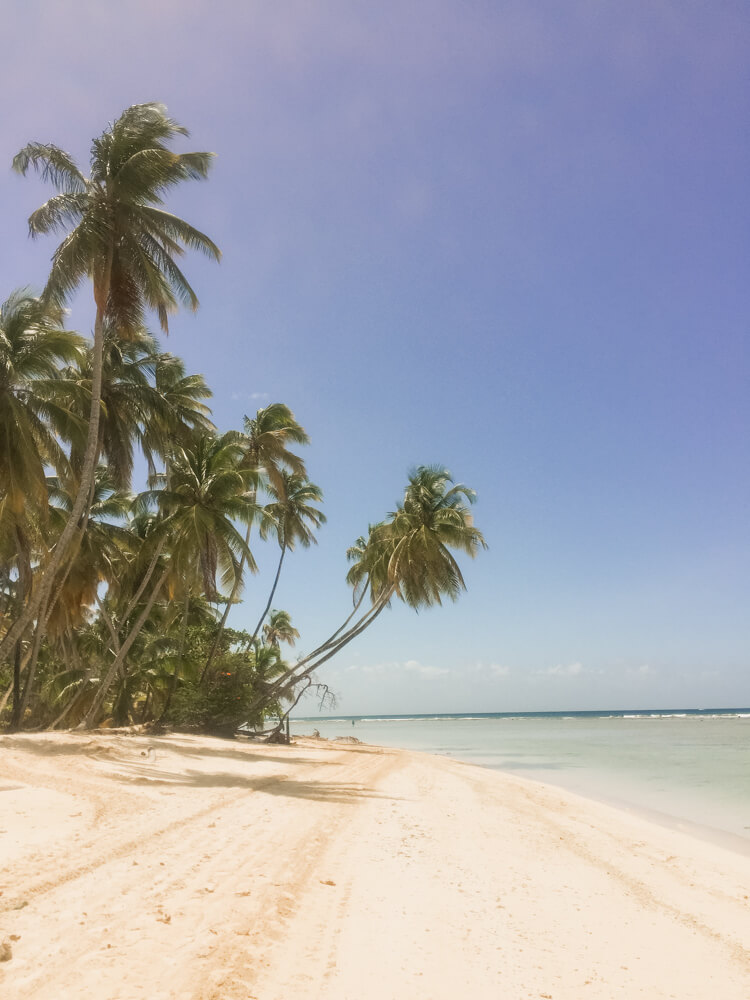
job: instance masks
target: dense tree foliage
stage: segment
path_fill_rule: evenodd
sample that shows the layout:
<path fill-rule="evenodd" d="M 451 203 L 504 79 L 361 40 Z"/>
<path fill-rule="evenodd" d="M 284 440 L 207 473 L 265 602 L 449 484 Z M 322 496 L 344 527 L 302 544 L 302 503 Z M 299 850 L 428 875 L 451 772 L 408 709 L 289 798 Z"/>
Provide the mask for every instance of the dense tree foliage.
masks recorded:
<path fill-rule="evenodd" d="M 321 489 L 309 480 L 299 449 L 309 437 L 286 404 L 274 403 L 245 418 L 242 430 L 219 432 L 210 421 L 209 390 L 200 374 L 188 374 L 179 358 L 164 351 L 145 325 L 149 311 L 155 312 L 163 330 L 177 303 L 197 308 L 197 297 L 175 261 L 187 247 L 220 256 L 211 239 L 163 209 L 163 197 L 177 182 L 206 176 L 211 153 L 173 153 L 169 144 L 185 132 L 159 104 L 132 106 L 93 143 L 89 178 L 57 147 L 31 143 L 13 161 L 21 174 L 34 167 L 58 192 L 29 218 L 31 235 L 64 232 L 42 294 L 14 291 L 0 308 L 0 718 L 10 729 L 165 723 L 227 733 L 275 719 L 275 731 L 303 693 L 317 685 L 313 672 L 365 629 L 396 598 L 417 609 L 457 597 L 465 585 L 452 549 L 474 556 L 484 542 L 469 513 L 474 494 L 439 467 L 421 467 L 411 474 L 401 504 L 348 550 L 354 609 L 341 627 L 319 646 L 291 662 L 290 652 L 299 636 L 288 611 L 271 609 L 286 556 L 314 542 L 324 520 Z M 277 545 L 278 565 L 262 606 L 251 610 L 252 634 L 226 627 L 230 609 L 240 601 L 245 574 L 257 572 L 252 546 Z M 97 316 L 91 341 L 66 329 L 63 306 L 86 277 L 92 281 Z M 147 469 L 147 481 L 133 482 L 136 468 Z"/>

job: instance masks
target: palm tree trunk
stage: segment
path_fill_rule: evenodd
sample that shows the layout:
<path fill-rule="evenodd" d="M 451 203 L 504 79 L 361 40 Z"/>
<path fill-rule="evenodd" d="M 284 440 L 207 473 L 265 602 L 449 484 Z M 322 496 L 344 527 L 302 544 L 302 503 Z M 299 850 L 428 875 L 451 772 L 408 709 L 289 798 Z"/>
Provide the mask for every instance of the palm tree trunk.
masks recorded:
<path fill-rule="evenodd" d="M 249 708 L 249 713 L 255 712 L 271 702 L 283 688 L 307 678 L 320 666 L 335 655 L 369 626 L 388 604 L 393 595 L 395 588 L 392 587 L 347 631 L 334 642 L 330 638 L 310 654 L 302 659 L 278 678 L 274 682 Z M 341 627 L 334 635 L 341 633 Z M 299 673 L 301 667 L 306 668 Z"/>
<path fill-rule="evenodd" d="M 14 731 L 19 728 L 21 716 L 21 666 L 22 644 L 20 638 L 15 645 L 14 653 L 13 674 L 12 691 L 13 697 L 10 730 Z"/>
<path fill-rule="evenodd" d="M 351 620 L 356 614 L 366 594 L 366 588 L 363 588 L 361 595 L 354 605 L 353 610 L 347 618 L 337 630 L 322 644 L 309 654 L 308 658 L 316 655 L 330 646 L 349 624 Z"/>
<path fill-rule="evenodd" d="M 156 567 L 167 537 L 163 536 L 159 542 L 150 562 L 145 574 L 139 586 L 128 605 L 126 610 L 123 615 L 122 620 L 126 621 L 135 608 L 151 578 Z"/>
<path fill-rule="evenodd" d="M 50 608 L 45 604 L 40 608 L 40 612 L 34 636 L 30 661 L 24 686 L 20 712 L 19 724 L 25 713 L 29 703 L 32 685 L 36 670 L 41 643 L 46 633 L 46 628 Z"/>
<path fill-rule="evenodd" d="M 28 674 L 24 688 L 21 710 L 21 718 L 25 714 L 36 669 L 38 656 L 42 641 L 45 637 L 48 621 L 55 606 L 59 600 L 83 540 L 88 524 L 91 505 L 93 501 L 95 484 L 92 478 L 88 504 L 81 522 L 78 527 L 76 536 L 69 551 L 67 562 L 55 594 L 52 600 L 48 598 L 46 603 L 40 606 L 38 619 L 32 648 Z M 98 446 L 95 461 L 98 461 Z"/>
<path fill-rule="evenodd" d="M 287 548 L 286 544 L 282 544 L 281 549 L 281 553 L 273 585 L 269 596 L 268 601 L 252 635 L 251 642 L 255 640 L 259 632 L 263 622 L 270 609 L 280 576 L 282 565 Z"/>
<path fill-rule="evenodd" d="M 169 573 L 168 565 L 163 571 L 156 583 L 145 606 L 109 668 L 105 677 L 101 683 L 90 708 L 78 729 L 91 729 L 100 711 L 104 701 L 118 671 L 129 651 L 143 627 L 151 611 L 159 593 L 166 580 Z"/>
<path fill-rule="evenodd" d="M 162 723 L 166 717 L 176 688 L 180 670 L 183 665 L 186 642 L 189 610 L 190 590 L 186 590 L 181 628 L 180 643 L 177 663 L 171 679 L 164 707 L 158 722 Z"/>
<path fill-rule="evenodd" d="M 149 686 L 141 714 L 140 721 L 141 725 L 145 723 L 147 719 L 149 714 L 152 697 L 152 690 Z"/>
<path fill-rule="evenodd" d="M 334 656 L 373 623 L 380 614 L 388 605 L 388 601 L 384 600 L 369 611 L 356 626 L 351 629 L 331 648 L 324 655 L 320 656 L 312 662 L 312 657 L 307 657 L 294 666 L 288 673 L 295 683 L 307 677 L 325 662 Z M 303 672 L 298 673 L 299 667 L 308 664 Z M 283 674 L 277 683 L 284 682 Z"/>
<path fill-rule="evenodd" d="M 6 690 L 4 695 L 0 699 L 0 715 L 4 710 L 6 705 L 13 691 L 13 680 Z"/>
<path fill-rule="evenodd" d="M 14 691 L 14 680 L 12 679 L 8 688 L 0 699 L 0 713 L 3 712 Z M 22 660 L 20 666 L 20 674 L 22 675 L 30 660 L 31 656 L 31 649 L 28 649 L 25 656 Z"/>
<path fill-rule="evenodd" d="M 246 562 L 246 552 L 242 551 L 239 568 L 230 595 L 218 626 L 216 634 L 198 683 L 202 684 L 209 670 L 217 652 L 219 644 L 225 628 L 229 613 L 239 591 Z M 245 547 L 249 545 L 251 529 L 251 524 L 249 524 L 245 536 Z"/>
<path fill-rule="evenodd" d="M 17 601 L 19 618 L 23 613 L 24 603 L 27 599 L 32 589 L 32 575 L 30 546 L 22 529 L 17 525 L 14 532 L 16 541 L 18 578 L 17 583 Z M 24 711 L 22 704 L 24 699 L 21 687 L 21 665 L 23 633 L 20 633 L 14 647 L 13 690 L 12 712 L 10 727 L 12 732 L 20 727 Z"/>
<path fill-rule="evenodd" d="M 53 611 L 63 593 L 65 585 L 81 546 L 88 525 L 91 506 L 93 502 L 95 483 L 92 479 L 88 503 L 82 519 L 78 526 L 76 536 L 69 550 L 65 567 L 62 573 L 54 595 L 40 608 L 40 613 L 37 625 L 30 669 L 31 674 L 27 681 L 24 691 L 24 712 L 26 707 L 30 691 L 30 686 L 36 667 L 36 660 L 41 642 L 45 635 L 48 622 Z M 95 461 L 98 462 L 99 452 L 98 446 Z M 48 589 L 51 594 L 52 583 Z"/>
<path fill-rule="evenodd" d="M 30 660 L 23 689 L 19 714 L 19 729 L 20 727 L 20 721 L 25 715 L 30 697 L 32 685 L 36 669 L 40 647 L 44 632 L 42 621 L 40 620 L 37 625 L 34 636 Z"/>
<path fill-rule="evenodd" d="M 86 669 L 80 686 L 78 690 L 68 703 L 63 710 L 48 727 L 53 730 L 55 730 L 82 698 L 86 691 L 90 679 L 94 671 L 91 666 Z"/>
<path fill-rule="evenodd" d="M 120 651 L 120 641 L 112 619 L 103 603 L 97 593 L 96 598 L 96 603 L 112 639 L 113 651 L 115 655 Z"/>
<path fill-rule="evenodd" d="M 351 626 L 348 631 L 344 631 L 359 609 L 366 594 L 366 589 L 363 589 L 362 593 L 355 605 L 352 612 L 337 630 L 328 637 L 324 642 L 296 664 L 295 667 L 302 663 L 308 662 L 328 649 L 333 645 L 336 645 L 348 636 L 350 631 L 358 629 L 361 623 L 365 621 L 368 615 L 372 614 L 373 608 L 370 608 L 355 625 Z M 384 599 L 386 604 L 392 598 L 393 591 L 392 589 Z"/>
<path fill-rule="evenodd" d="M 48 563 L 40 572 L 42 576 L 40 583 L 32 593 L 20 617 L 8 631 L 0 643 L 0 661 L 4 655 L 23 634 L 33 619 L 37 617 L 42 605 L 46 605 L 58 571 L 73 541 L 76 530 L 89 502 L 99 444 L 99 423 L 101 404 L 105 312 L 109 292 L 113 250 L 110 246 L 101 285 L 94 290 L 97 309 L 94 327 L 94 339 L 92 355 L 92 370 L 91 403 L 87 440 L 80 480 L 74 504 L 65 526 L 53 550 Z"/>
<path fill-rule="evenodd" d="M 12 603 L 13 598 L 10 572 L 7 566 L 3 566 L 2 570 L 0 570 L 0 600 L 2 600 L 2 608 L 0 611 L 0 623 L 4 620 Z"/>

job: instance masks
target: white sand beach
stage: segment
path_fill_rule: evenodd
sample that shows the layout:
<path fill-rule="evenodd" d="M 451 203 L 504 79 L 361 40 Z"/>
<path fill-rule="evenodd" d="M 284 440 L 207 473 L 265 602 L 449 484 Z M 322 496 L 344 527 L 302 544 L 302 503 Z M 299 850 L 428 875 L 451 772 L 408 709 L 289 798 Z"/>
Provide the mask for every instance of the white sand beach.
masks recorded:
<path fill-rule="evenodd" d="M 555 788 L 439 757 L 358 745 L 299 740 L 290 747 L 263 746 L 178 735 L 156 738 L 121 733 L 12 735 L 0 739 L 0 936 L 6 959 L 0 963 L 0 996 L 5 1000 L 317 1000 L 438 1000 L 460 997 L 484 998 L 746 1000 L 750 995 L 750 858 Z"/>

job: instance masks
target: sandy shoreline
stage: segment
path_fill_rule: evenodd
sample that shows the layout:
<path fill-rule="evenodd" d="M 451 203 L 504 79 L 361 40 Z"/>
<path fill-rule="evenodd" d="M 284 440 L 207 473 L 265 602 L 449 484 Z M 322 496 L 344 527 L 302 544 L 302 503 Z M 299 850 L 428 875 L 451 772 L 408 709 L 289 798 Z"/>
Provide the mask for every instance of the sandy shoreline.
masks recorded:
<path fill-rule="evenodd" d="M 300 740 L 290 747 L 265 747 L 183 736 L 159 738 L 101 733 L 0 737 L 0 942 L 7 941 L 13 958 L 0 964 L 0 995 L 5 1000 L 227 1000 L 443 998 L 658 998 L 745 1000 L 750 996 L 750 859 L 573 794 L 445 758 L 371 747 Z"/>

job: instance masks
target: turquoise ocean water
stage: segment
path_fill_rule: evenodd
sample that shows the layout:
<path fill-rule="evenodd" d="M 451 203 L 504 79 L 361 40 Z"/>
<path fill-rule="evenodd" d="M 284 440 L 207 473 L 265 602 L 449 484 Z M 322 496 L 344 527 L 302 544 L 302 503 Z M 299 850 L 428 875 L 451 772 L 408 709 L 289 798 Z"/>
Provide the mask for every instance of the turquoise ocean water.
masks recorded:
<path fill-rule="evenodd" d="M 498 714 L 335 717 L 292 720 L 292 735 L 310 735 L 316 728 L 322 737 L 354 736 L 367 743 L 442 754 L 563 787 L 580 794 L 648 815 L 652 819 L 750 854 L 750 709 L 736 709 Z"/>

